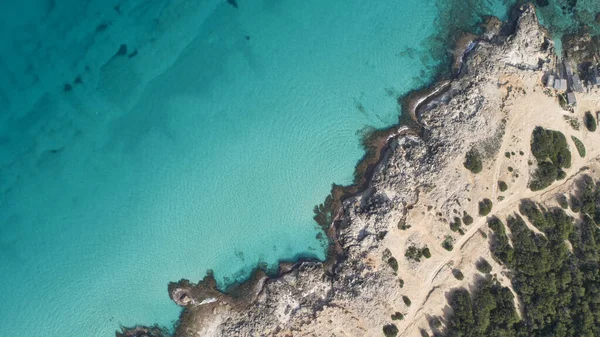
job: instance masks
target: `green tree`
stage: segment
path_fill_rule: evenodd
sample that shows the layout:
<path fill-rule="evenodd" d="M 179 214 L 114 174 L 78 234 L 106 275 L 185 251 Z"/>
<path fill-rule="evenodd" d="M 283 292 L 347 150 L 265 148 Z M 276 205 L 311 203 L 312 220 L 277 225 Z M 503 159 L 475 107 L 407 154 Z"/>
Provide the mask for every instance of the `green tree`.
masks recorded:
<path fill-rule="evenodd" d="M 481 172 L 482 170 L 482 162 L 480 156 L 480 155 L 477 150 L 473 149 L 471 149 L 465 156 L 465 158 L 464 167 L 471 171 L 472 173 L 476 174 Z"/>
<path fill-rule="evenodd" d="M 592 132 L 596 131 L 597 125 L 597 124 L 596 120 L 590 111 L 586 111 L 584 117 L 584 123 L 588 131 Z"/>

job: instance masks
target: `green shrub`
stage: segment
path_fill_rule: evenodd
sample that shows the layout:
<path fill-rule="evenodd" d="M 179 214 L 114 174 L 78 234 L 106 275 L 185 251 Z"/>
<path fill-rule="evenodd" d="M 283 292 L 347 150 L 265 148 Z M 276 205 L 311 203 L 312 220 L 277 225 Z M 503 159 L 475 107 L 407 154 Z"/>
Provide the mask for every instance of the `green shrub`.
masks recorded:
<path fill-rule="evenodd" d="M 486 216 L 491 212 L 493 205 L 492 201 L 489 199 L 486 198 L 479 202 L 479 215 L 482 216 Z"/>
<path fill-rule="evenodd" d="M 429 259 L 431 257 L 431 253 L 428 247 L 426 247 L 422 249 L 422 253 L 423 257 L 426 257 L 424 258 Z"/>
<path fill-rule="evenodd" d="M 473 223 L 473 219 L 472 216 L 471 216 L 465 212 L 462 219 L 463 223 L 467 226 L 471 225 Z"/>
<path fill-rule="evenodd" d="M 581 212 L 582 205 L 582 201 L 578 198 L 575 196 L 571 195 L 570 199 L 571 209 L 574 213 L 577 213 Z"/>
<path fill-rule="evenodd" d="M 409 260 L 420 262 L 420 258 L 422 257 L 420 249 L 413 245 L 413 246 L 408 247 L 405 253 L 405 257 Z"/>
<path fill-rule="evenodd" d="M 508 152 L 504 152 L 506 153 L 504 154 L 506 158 L 510 158 L 511 156 L 510 152 L 506 151 Z"/>
<path fill-rule="evenodd" d="M 569 207 L 569 203 L 567 198 L 565 195 L 561 194 L 562 195 L 557 196 L 557 201 L 560 206 L 564 209 L 568 209 Z"/>
<path fill-rule="evenodd" d="M 391 314 L 391 319 L 394 320 L 402 320 L 404 319 L 404 315 L 403 314 L 399 312 L 395 312 L 392 316 Z"/>
<path fill-rule="evenodd" d="M 584 119 L 584 123 L 588 131 L 592 132 L 596 131 L 597 125 L 596 119 L 594 117 L 591 113 L 590 111 L 586 111 L 585 114 Z"/>
<path fill-rule="evenodd" d="M 410 228 L 411 228 L 411 226 L 406 224 L 406 220 L 405 219 L 401 219 L 398 223 L 397 225 L 398 229 L 402 230 L 406 230 Z"/>
<path fill-rule="evenodd" d="M 393 257 L 390 257 L 387 261 L 388 265 L 396 272 L 398 271 L 398 264 L 397 260 Z"/>
<path fill-rule="evenodd" d="M 505 192 L 508 188 L 507 183 L 503 181 L 499 181 L 498 184 L 499 189 L 501 192 Z"/>
<path fill-rule="evenodd" d="M 386 337 L 396 337 L 399 331 L 396 325 L 392 324 L 388 324 L 383 327 L 383 332 Z"/>
<path fill-rule="evenodd" d="M 411 305 L 411 300 L 406 296 L 402 296 L 403 301 L 407 307 L 410 307 Z"/>
<path fill-rule="evenodd" d="M 452 272 L 453 276 L 458 280 L 463 280 L 464 278 L 464 276 L 462 272 L 458 269 L 453 269 Z"/>
<path fill-rule="evenodd" d="M 481 172 L 482 170 L 482 162 L 480 156 L 480 154 L 474 149 L 473 149 L 468 152 L 467 153 L 465 157 L 464 167 L 471 171 L 472 173 L 476 174 Z"/>
<path fill-rule="evenodd" d="M 564 135 L 558 131 L 548 130 L 541 127 L 536 127 L 533 132 L 531 146 L 532 153 L 538 162 L 546 161 L 548 160 L 560 168 L 570 168 L 571 160 L 571 155 Z"/>
<path fill-rule="evenodd" d="M 561 169 L 566 168 L 570 168 L 571 164 L 571 154 L 568 148 L 565 136 L 560 132 L 551 130 L 547 130 L 541 127 L 536 127 L 533 132 L 531 146 L 532 153 L 537 160 L 538 167 L 534 173 L 528 187 L 533 191 L 542 190 L 549 186 L 555 181 L 566 177 L 566 173 Z"/>
<path fill-rule="evenodd" d="M 492 267 L 489 263 L 488 261 L 483 258 L 482 258 L 476 263 L 476 267 L 481 273 L 488 274 L 492 271 Z"/>
<path fill-rule="evenodd" d="M 459 231 L 460 229 L 461 223 L 461 219 L 457 217 L 455 217 L 453 221 L 450 224 L 450 229 L 455 232 Z"/>
<path fill-rule="evenodd" d="M 582 158 L 586 156 L 586 150 L 584 145 L 581 140 L 574 136 L 571 136 L 571 138 L 574 143 L 579 154 Z"/>
<path fill-rule="evenodd" d="M 444 240 L 441 245 L 442 247 L 448 251 L 452 251 L 453 250 L 453 246 L 454 240 L 451 236 L 446 236 Z"/>
<path fill-rule="evenodd" d="M 420 262 L 420 261 L 422 257 L 429 258 L 431 257 L 431 254 L 429 250 L 426 246 L 420 249 L 413 245 L 409 247 L 408 247 L 405 253 L 405 257 L 410 260 L 417 261 L 415 262 Z"/>
<path fill-rule="evenodd" d="M 403 288 L 404 284 L 405 283 L 403 279 L 399 279 L 399 282 L 400 288 Z"/>

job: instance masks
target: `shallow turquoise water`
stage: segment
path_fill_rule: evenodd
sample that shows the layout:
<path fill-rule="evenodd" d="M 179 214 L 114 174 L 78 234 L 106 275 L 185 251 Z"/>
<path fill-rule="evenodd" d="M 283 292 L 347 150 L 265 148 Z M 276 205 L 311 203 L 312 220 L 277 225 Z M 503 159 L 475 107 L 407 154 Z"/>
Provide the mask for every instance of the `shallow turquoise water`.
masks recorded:
<path fill-rule="evenodd" d="M 592 35 L 596 35 L 600 34 L 600 25 L 596 20 L 596 16 L 600 14 L 600 1 L 596 0 L 537 0 L 537 12 L 540 20 L 552 33 L 558 55 L 562 55 L 562 39 L 564 35 L 576 33 L 581 31 L 585 27 L 586 31 Z"/>
<path fill-rule="evenodd" d="M 359 138 L 368 128 L 390 126 L 398 119 L 397 96 L 429 82 L 448 51 L 439 32 L 465 23 L 450 22 L 439 15 L 450 9 L 464 13 L 469 26 L 479 18 L 474 13 L 504 14 L 503 1 L 471 2 L 463 9 L 457 3 L 428 1 L 241 1 L 237 10 L 223 1 L 56 1 L 26 0 L 13 3 L 13 10 L 1 12 L 0 77 L 0 192 L 0 302 L 0 336 L 110 336 L 122 324 L 171 324 L 179 310 L 168 298 L 167 283 L 184 277 L 196 282 L 211 268 L 222 286 L 245 277 L 260 261 L 274 266 L 278 260 L 305 257 L 324 258 L 324 245 L 316 237 L 319 231 L 312 219 L 312 207 L 323 200 L 333 183 L 350 184 L 355 163 L 363 155 Z"/>

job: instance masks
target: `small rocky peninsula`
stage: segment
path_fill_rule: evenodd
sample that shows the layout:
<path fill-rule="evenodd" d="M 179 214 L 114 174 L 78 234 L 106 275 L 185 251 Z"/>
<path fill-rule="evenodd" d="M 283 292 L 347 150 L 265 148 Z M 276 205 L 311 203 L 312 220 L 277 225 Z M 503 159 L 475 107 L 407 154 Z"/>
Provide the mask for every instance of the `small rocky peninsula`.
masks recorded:
<path fill-rule="evenodd" d="M 501 218 L 513 216 L 525 198 L 545 209 L 557 206 L 561 196 L 578 194 L 576 182 L 585 175 L 600 178 L 600 133 L 595 131 L 596 110 L 600 111 L 600 88 L 590 77 L 582 78 L 584 91 L 572 93 L 578 98 L 575 106 L 564 100 L 567 93 L 548 85 L 547 76 L 568 61 L 557 59 L 551 39 L 539 24 L 532 4 L 518 8 L 515 20 L 507 24 L 491 19 L 485 33 L 465 45 L 467 51 L 458 63 L 460 74 L 424 95 L 413 96 L 403 105 L 412 112 L 411 126 L 400 126 L 386 134 L 387 141 L 363 191 L 341 200 L 328 230 L 332 246 L 327 262 L 303 261 L 293 264 L 281 264 L 278 277 L 270 277 L 258 270 L 246 283 L 227 293 L 219 292 L 211 274 L 197 284 L 184 279 L 168 286 L 171 299 L 184 308 L 175 332 L 176 337 L 210 336 L 431 336 L 451 333 L 454 311 L 451 302 L 453 289 L 464 288 L 474 293 L 480 280 L 492 280 L 518 298 L 520 293 L 512 278 L 515 273 L 496 252 L 498 232 L 488 224 L 492 216 Z M 548 182 L 537 148 L 532 145 L 532 132 L 538 128 L 556 131 L 568 140 L 568 150 L 558 153 L 561 161 L 569 150 L 569 166 L 562 161 L 553 167 L 555 175 Z M 137 328 L 118 332 L 117 336 L 161 336 L 160 328 Z M 591 77 L 598 66 L 588 58 L 573 65 L 585 62 Z M 515 305 L 521 318 L 527 317 L 526 308 Z M 542 181 L 543 188 L 532 188 L 532 181 Z M 567 210 L 567 214 L 577 219 L 577 211 Z M 589 116 L 594 119 L 594 129 L 589 128 Z"/>

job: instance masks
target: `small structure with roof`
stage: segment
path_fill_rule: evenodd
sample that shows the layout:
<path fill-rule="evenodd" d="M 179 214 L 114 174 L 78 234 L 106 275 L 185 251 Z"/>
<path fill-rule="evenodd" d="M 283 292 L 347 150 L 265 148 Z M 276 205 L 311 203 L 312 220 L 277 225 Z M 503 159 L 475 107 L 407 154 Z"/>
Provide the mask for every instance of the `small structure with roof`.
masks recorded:
<path fill-rule="evenodd" d="M 554 89 L 558 90 L 559 91 L 566 91 L 568 88 L 566 79 L 556 78 L 554 82 Z"/>
<path fill-rule="evenodd" d="M 584 91 L 582 83 L 580 78 L 579 75 L 575 74 L 571 77 L 572 83 L 572 87 L 573 91 L 580 93 L 581 93 Z"/>
<path fill-rule="evenodd" d="M 573 92 L 569 92 L 568 94 L 567 92 L 567 100 L 569 105 L 574 106 L 575 106 L 577 102 L 576 99 L 575 94 Z"/>
<path fill-rule="evenodd" d="M 546 88 L 553 88 L 554 86 L 555 76 L 549 73 L 546 82 Z"/>
<path fill-rule="evenodd" d="M 564 63 L 567 76 L 571 77 L 572 75 L 573 77 L 573 69 L 571 65 L 568 61 L 565 61 Z"/>
<path fill-rule="evenodd" d="M 596 69 L 594 72 L 592 79 L 592 83 L 595 85 L 600 86 L 600 72 Z"/>

